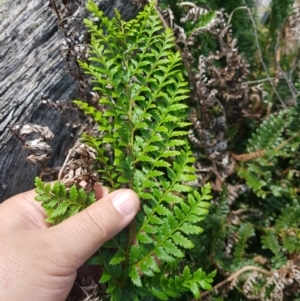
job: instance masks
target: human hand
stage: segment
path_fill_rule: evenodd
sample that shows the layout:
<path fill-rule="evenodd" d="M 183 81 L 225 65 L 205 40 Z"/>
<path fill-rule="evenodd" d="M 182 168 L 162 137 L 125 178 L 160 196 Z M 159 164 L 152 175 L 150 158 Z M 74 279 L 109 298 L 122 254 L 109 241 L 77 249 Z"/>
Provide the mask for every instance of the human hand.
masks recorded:
<path fill-rule="evenodd" d="M 50 228 L 44 221 L 46 217 L 41 204 L 33 200 L 36 193 L 32 190 L 15 196 L 0 204 L 0 301 L 22 301 L 26 300 L 41 301 L 61 301 L 65 300 L 75 280 L 78 268 L 84 264 L 88 258 L 92 256 L 101 245 L 127 226 L 137 213 L 139 206 L 138 196 L 132 191 L 128 189 L 121 189 L 109 194 L 102 186 L 95 184 L 96 199 L 100 200 L 81 212 L 71 217 L 60 224 Z"/>

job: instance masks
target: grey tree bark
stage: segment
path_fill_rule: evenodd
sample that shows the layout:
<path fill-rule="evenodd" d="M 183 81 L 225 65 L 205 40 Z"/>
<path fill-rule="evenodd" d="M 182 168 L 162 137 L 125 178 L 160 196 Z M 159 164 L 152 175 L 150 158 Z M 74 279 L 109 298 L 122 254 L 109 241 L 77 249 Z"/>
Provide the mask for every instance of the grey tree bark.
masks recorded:
<path fill-rule="evenodd" d="M 70 111 L 67 118 L 58 110 L 41 103 L 40 94 L 48 95 L 51 100 L 63 100 L 68 102 L 76 97 L 77 83 L 66 71 L 60 52 L 60 46 L 63 36 L 58 29 L 56 17 L 48 6 L 48 1 L 34 0 L 23 1 L 19 0 L 0 0 L 0 172 L 0 202 L 13 195 L 33 188 L 34 177 L 39 174 L 39 167 L 34 167 L 26 162 L 27 151 L 21 149 L 21 143 L 11 133 L 7 126 L 18 123 L 22 125 L 29 122 L 49 127 L 56 136 L 51 143 L 53 154 L 49 163 L 50 167 L 61 165 L 68 151 L 75 142 L 71 135 L 73 128 L 67 125 L 70 121 L 78 121 L 77 112 Z M 120 11 L 124 19 L 131 19 L 137 12 L 137 8 L 127 1 L 115 0 L 116 1 L 104 0 L 98 2 L 106 14 L 111 17 L 114 13 L 114 7 Z"/>

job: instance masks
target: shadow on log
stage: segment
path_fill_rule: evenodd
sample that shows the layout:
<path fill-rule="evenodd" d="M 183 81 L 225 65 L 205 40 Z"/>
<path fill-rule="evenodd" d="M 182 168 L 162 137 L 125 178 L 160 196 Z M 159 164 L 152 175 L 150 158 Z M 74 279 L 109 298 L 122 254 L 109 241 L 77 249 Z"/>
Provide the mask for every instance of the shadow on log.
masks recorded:
<path fill-rule="evenodd" d="M 48 1 L 33 0 L 25 1 L 0 0 L 0 130 L 0 202 L 13 195 L 33 188 L 34 177 L 39 174 L 40 168 L 31 166 L 26 160 L 27 152 L 21 148 L 21 144 L 10 132 L 8 126 L 18 123 L 22 125 L 29 122 L 38 124 L 42 126 L 48 126 L 55 135 L 54 139 L 51 143 L 53 150 L 52 157 L 48 165 L 52 167 L 61 166 L 68 151 L 75 142 L 71 135 L 74 131 L 73 127 L 66 125 L 73 121 L 78 123 L 79 116 L 76 111 L 67 112 L 68 118 L 57 109 L 47 106 L 41 102 L 41 94 L 47 95 L 53 101 L 58 100 L 63 101 L 67 104 L 77 96 L 77 83 L 67 72 L 60 51 L 60 45 L 64 36 L 59 32 L 56 17 L 48 6 Z M 108 1 L 97 1 L 102 9 L 109 17 L 113 16 L 115 7 L 120 11 L 124 19 L 128 20 L 136 15 L 138 9 L 127 1 Z"/>

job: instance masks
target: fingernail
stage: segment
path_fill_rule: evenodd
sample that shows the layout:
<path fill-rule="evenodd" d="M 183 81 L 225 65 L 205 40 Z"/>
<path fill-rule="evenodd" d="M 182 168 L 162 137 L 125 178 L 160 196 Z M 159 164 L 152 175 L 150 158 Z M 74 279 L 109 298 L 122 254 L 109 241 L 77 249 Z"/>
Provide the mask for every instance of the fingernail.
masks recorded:
<path fill-rule="evenodd" d="M 123 190 L 118 191 L 112 200 L 112 204 L 121 215 L 126 216 L 132 214 L 133 212 L 136 213 L 138 205 L 138 200 L 137 195 L 130 190 L 125 189 L 121 189 Z"/>

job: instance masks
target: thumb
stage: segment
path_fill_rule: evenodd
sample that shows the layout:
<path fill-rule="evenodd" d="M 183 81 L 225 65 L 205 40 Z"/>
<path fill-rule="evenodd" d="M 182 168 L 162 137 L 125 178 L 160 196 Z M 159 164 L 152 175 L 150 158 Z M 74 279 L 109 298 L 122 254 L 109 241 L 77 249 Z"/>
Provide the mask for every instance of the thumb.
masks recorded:
<path fill-rule="evenodd" d="M 52 249 L 49 253 L 55 256 L 57 264 L 63 265 L 65 268 L 73 270 L 78 268 L 90 257 L 97 251 L 101 245 L 114 236 L 129 224 L 136 214 L 139 208 L 139 200 L 137 194 L 131 190 L 127 189 L 121 189 L 107 195 L 81 212 L 71 217 L 60 224 L 49 229 L 49 238 Z"/>

